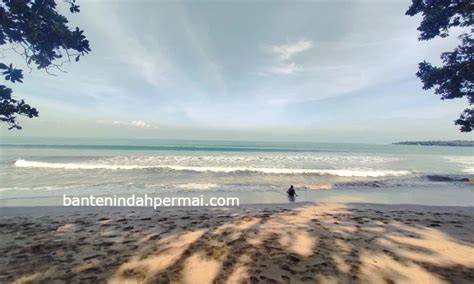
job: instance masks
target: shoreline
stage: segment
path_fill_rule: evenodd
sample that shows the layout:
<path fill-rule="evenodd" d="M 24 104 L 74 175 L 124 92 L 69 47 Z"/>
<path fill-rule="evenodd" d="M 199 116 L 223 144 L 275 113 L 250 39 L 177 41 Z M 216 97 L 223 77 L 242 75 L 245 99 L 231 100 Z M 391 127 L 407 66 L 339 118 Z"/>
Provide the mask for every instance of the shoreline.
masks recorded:
<path fill-rule="evenodd" d="M 474 186 L 470 183 L 468 184 L 441 186 L 425 186 L 421 187 L 411 186 L 385 187 L 384 188 L 372 187 L 354 187 L 331 189 L 305 190 L 297 190 L 298 197 L 296 198 L 296 202 L 321 202 L 354 203 L 397 204 L 429 205 L 438 206 L 474 206 Z M 212 197 L 238 197 L 241 205 L 260 204 L 284 204 L 289 202 L 284 190 L 279 191 L 195 191 L 184 191 L 157 193 L 145 192 L 151 197 L 199 197 L 202 195 L 204 199 L 208 199 Z M 0 199 L 0 208 L 7 207 L 27 207 L 62 206 L 62 194 L 59 196 L 39 196 L 33 197 L 23 196 Z M 86 194 L 77 195 L 72 192 L 64 192 L 68 196 L 90 196 Z M 112 194 L 97 194 L 102 197 L 113 196 Z M 134 193 L 132 191 L 129 195 L 123 194 L 116 195 L 128 197 Z M 136 197 L 142 194 L 135 193 Z"/>
<path fill-rule="evenodd" d="M 178 206 L 160 207 L 156 209 L 149 207 L 112 206 L 37 206 L 22 206 L 0 207 L 0 218 L 9 216 L 4 214 L 9 211 L 20 211 L 14 213 L 27 214 L 33 214 L 37 215 L 39 212 L 51 210 L 49 213 L 59 210 L 78 212 L 86 211 L 96 213 L 109 213 L 117 211 L 124 212 L 135 211 L 139 213 L 155 212 L 179 210 L 232 210 L 261 209 L 268 209 L 272 208 L 279 209 L 290 209 L 299 208 L 307 206 L 316 206 L 320 204 L 335 204 L 351 206 L 391 208 L 403 208 L 410 209 L 417 208 L 457 210 L 465 209 L 474 211 L 474 206 L 433 205 L 413 204 L 388 204 L 365 202 L 311 202 L 306 201 L 302 202 L 270 203 L 265 203 L 243 204 L 239 206 L 230 207 L 228 206 L 210 206 L 206 207 L 202 206 Z"/>
<path fill-rule="evenodd" d="M 120 208 L 22 207 L 0 208 L 0 282 L 34 283 L 47 281 L 66 282 L 100 282 L 119 283 L 128 282 L 159 283 L 213 283 L 270 282 L 274 283 L 355 282 L 392 282 L 467 283 L 474 278 L 474 207 L 369 204 L 362 203 L 293 203 L 289 204 L 257 204 L 228 208 L 207 208 L 187 207 L 165 208 L 155 211 L 148 208 Z"/>

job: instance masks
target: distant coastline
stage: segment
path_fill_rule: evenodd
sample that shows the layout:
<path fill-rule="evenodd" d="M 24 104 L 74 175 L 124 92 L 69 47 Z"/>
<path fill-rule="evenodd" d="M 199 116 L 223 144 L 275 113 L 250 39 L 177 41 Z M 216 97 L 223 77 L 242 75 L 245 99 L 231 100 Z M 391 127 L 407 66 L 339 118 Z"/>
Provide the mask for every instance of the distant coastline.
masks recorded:
<path fill-rule="evenodd" d="M 391 144 L 398 145 L 412 145 L 431 146 L 439 146 L 460 147 L 474 147 L 474 141 L 456 140 L 452 141 L 406 141 L 393 143 Z"/>

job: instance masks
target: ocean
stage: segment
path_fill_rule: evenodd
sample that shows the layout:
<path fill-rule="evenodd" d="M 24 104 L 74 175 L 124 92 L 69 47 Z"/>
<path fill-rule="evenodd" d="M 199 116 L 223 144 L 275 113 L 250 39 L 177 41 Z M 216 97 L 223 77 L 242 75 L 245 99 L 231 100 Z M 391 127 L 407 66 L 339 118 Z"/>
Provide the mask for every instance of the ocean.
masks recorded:
<path fill-rule="evenodd" d="M 464 180 L 474 176 L 474 149 L 466 147 L 449 147 L 402 145 L 382 145 L 335 143 L 301 143 L 277 142 L 162 140 L 7 138 L 0 139 L 0 206 L 60 205 L 63 194 L 74 196 L 147 194 L 152 195 L 190 195 L 241 196 L 241 203 L 258 203 L 287 202 L 285 192 L 289 185 L 294 185 L 299 195 L 298 201 L 334 201 L 392 203 L 408 203 L 438 205 L 473 205 L 474 184 Z"/>

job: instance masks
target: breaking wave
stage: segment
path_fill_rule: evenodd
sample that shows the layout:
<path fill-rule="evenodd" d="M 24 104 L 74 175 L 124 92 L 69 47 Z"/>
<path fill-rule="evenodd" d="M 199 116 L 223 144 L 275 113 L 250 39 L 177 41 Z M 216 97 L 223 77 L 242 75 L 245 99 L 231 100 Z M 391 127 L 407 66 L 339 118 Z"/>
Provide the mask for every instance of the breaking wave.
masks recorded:
<path fill-rule="evenodd" d="M 112 164 L 99 164 L 77 163 L 55 163 L 36 161 L 31 161 L 20 159 L 13 164 L 17 167 L 26 168 L 44 168 L 70 170 L 91 170 L 95 169 L 116 170 L 126 170 L 149 169 L 158 168 L 179 171 L 209 172 L 222 173 L 247 172 L 251 172 L 267 174 L 305 174 L 328 175 L 344 177 L 373 177 L 396 176 L 402 176 L 412 174 L 410 171 L 398 170 L 384 170 L 362 169 L 309 169 L 287 168 L 252 167 L 232 167 L 212 166 L 208 167 L 202 166 L 161 165 L 134 165 Z"/>

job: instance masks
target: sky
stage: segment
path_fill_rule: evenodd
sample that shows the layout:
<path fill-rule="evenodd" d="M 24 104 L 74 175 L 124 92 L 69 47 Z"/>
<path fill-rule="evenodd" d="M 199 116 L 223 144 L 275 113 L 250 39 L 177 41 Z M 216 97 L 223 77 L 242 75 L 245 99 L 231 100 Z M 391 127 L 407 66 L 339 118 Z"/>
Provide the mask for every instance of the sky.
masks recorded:
<path fill-rule="evenodd" d="M 429 90 L 422 90 L 422 84 L 415 75 L 418 62 L 426 60 L 439 65 L 440 52 L 452 50 L 459 41 L 454 37 L 421 42 L 417 40 L 420 17 L 404 16 L 411 0 L 387 1 L 156 1 L 110 0 L 94 1 L 80 0 L 80 14 L 70 14 L 63 2 L 60 10 L 69 18 L 71 27 L 79 26 L 90 41 L 92 52 L 79 61 L 63 66 L 67 73 L 56 72 L 56 77 L 41 71 L 25 72 L 24 84 L 13 84 L 15 94 L 40 110 L 40 118 L 21 119 L 22 131 L 7 131 L 4 125 L 1 130 L 1 136 L 80 137 L 292 141 L 386 143 L 404 140 L 438 140 L 473 139 L 469 134 L 461 134 L 453 122 L 467 105 L 465 99 L 442 101 Z M 4 54 L 7 59 L 21 67 L 22 59 L 12 52 Z"/>

